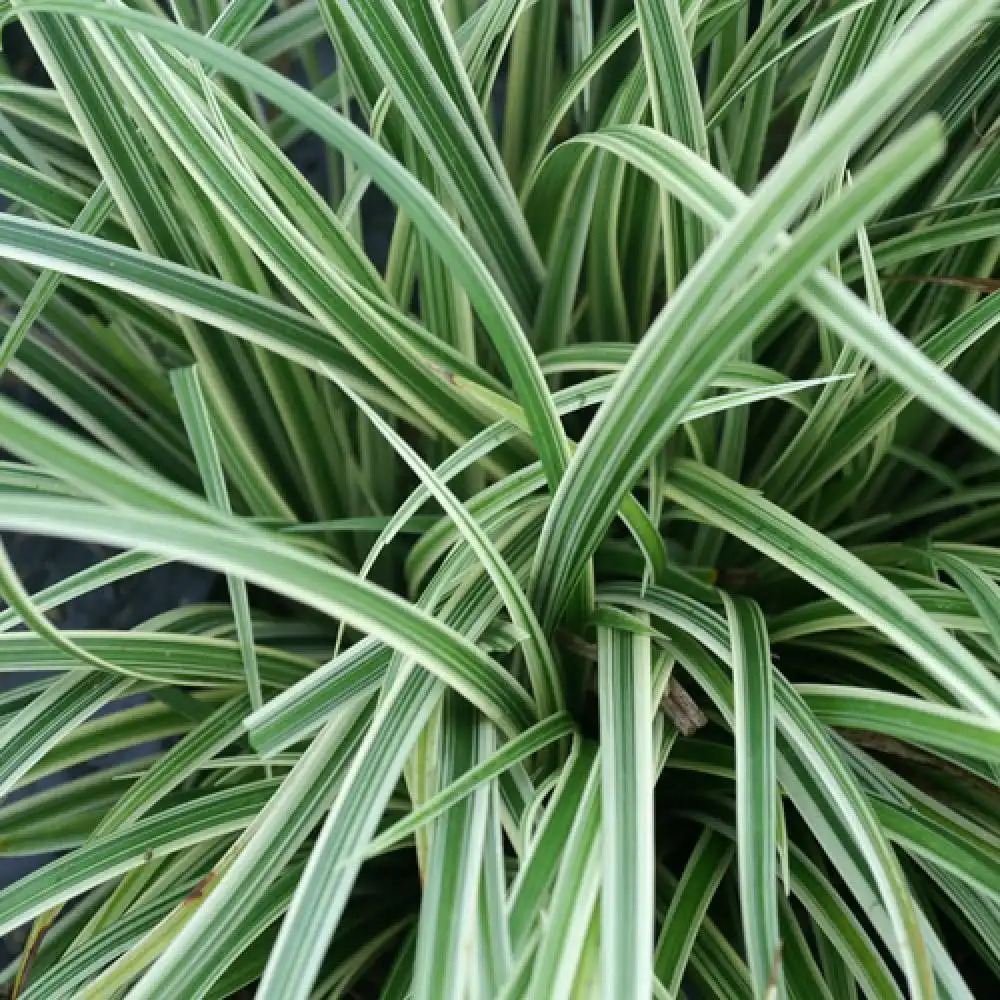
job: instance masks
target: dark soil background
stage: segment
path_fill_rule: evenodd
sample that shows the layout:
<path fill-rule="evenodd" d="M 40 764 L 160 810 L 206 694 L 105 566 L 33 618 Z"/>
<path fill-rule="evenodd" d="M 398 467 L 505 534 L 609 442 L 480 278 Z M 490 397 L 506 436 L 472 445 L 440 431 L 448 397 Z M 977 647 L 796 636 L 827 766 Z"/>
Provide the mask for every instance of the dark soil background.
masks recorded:
<path fill-rule="evenodd" d="M 101 589 L 66 604 L 54 612 L 56 623 L 64 630 L 130 629 L 167 610 L 212 599 L 226 601 L 225 589 L 215 575 L 193 567 L 171 564 Z M 4 543 L 28 591 L 34 593 L 113 554 L 111 548 L 20 534 L 3 536 Z M 362 203 L 366 249 L 378 268 L 385 266 L 395 214 L 393 205 L 376 189 L 370 188 Z M 15 23 L 3 29 L 2 48 L 13 76 L 37 85 L 50 84 L 21 27 Z M 322 143 L 307 136 L 288 151 L 291 158 L 306 177 L 321 191 L 328 180 Z M 67 427 L 80 431 L 54 406 L 9 374 L 0 378 L 0 393 Z M 33 792 L 123 762 L 150 749 L 148 745 L 140 750 L 106 756 L 66 770 L 31 787 Z M 19 858 L 0 858 L 0 890 L 52 859 L 55 855 L 33 855 Z M 0 969 L 19 954 L 26 928 L 0 939 Z M 39 674 L 0 673 L 0 691 L 21 685 Z M 332 50 L 325 53 L 325 69 L 333 70 Z M 11 316 L 0 315 L 0 336 Z M 111 711 L 124 707 L 121 701 L 104 710 Z M 0 435 L 0 459 L 11 458 L 3 452 Z M 24 794 L 23 790 L 10 797 L 12 801 Z M 0 197 L 0 211 L 8 204 Z M 290 75 L 299 76 L 294 67 Z"/>
<path fill-rule="evenodd" d="M 180 564 L 170 564 L 103 588 L 67 603 L 53 612 L 60 629 L 130 629 L 167 610 L 205 600 L 210 594 L 216 578 L 210 573 Z M 112 555 L 114 549 L 22 534 L 4 534 L 3 540 L 26 588 L 34 593 Z M 136 752 L 109 755 L 75 766 L 31 786 L 32 791 L 81 777 L 107 766 L 124 762 Z M 54 855 L 32 855 L 19 858 L 0 858 L 0 890 L 51 859 Z M 36 411 L 59 421 L 59 413 L 43 399 L 12 379 L 5 379 L 0 385 L 0 393 L 18 400 Z M 0 968 L 18 955 L 23 934 L 16 933 L 0 939 Z M 17 686 L 42 675 L 25 673 L 0 673 L 0 691 Z M 122 707 L 126 702 L 119 702 L 104 711 Z M 11 795 L 12 802 L 24 791 Z"/>

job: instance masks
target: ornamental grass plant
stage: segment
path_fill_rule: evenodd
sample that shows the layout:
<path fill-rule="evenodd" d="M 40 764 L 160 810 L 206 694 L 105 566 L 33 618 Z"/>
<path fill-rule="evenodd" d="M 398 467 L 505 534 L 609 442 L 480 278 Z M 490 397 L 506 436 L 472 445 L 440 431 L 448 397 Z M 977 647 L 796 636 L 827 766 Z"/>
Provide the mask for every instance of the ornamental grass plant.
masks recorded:
<path fill-rule="evenodd" d="M 1000 976 L 1000 285 L 1000 5 L 992 0 L 308 0 L 272 5 L 264 0 L 4 0 L 7 35 L 20 30 L 38 70 L 29 79 L 13 59 L 0 77 L 0 287 L 4 308 L 0 374 L 26 384 L 64 416 L 56 422 L 0 397 L 0 530 L 101 545 L 98 562 L 41 590 L 29 590 L 0 548 L 0 671 L 30 677 L 0 691 L 0 855 L 58 855 L 0 893 L 0 928 L 21 950 L 0 981 L 18 1000 L 872 1000 L 988 998 Z M 213 600 L 172 610 L 126 632 L 60 628 L 63 604 L 174 561 L 218 574 Z M 82 761 L 112 761 L 82 778 L 38 785 Z"/>

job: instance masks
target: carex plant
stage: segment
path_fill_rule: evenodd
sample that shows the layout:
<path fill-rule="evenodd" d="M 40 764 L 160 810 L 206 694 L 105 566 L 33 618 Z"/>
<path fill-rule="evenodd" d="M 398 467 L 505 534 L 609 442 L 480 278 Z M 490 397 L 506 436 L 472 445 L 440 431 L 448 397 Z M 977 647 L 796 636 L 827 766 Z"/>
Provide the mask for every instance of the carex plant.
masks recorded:
<path fill-rule="evenodd" d="M 104 555 L 87 569 L 32 594 L 0 549 L 0 669 L 33 677 L 0 695 L 0 853 L 58 855 L 0 893 L 0 930 L 22 944 L 1 982 L 20 1000 L 193 1000 L 204 998 L 443 1000 L 857 1000 L 968 1000 L 1000 979 L 1000 303 L 993 275 L 1000 247 L 1000 20 L 991 0 L 425 0 L 177 1 L 5 0 L 38 65 L 32 84 L 6 66 L 0 79 L 0 282 L 4 314 L 0 368 L 64 414 L 56 423 L 0 398 L 0 530 L 97 542 Z M 57 624 L 63 603 L 175 560 L 219 574 L 212 602 L 178 608 L 129 631 L 67 631 Z M 54 785 L 39 780 L 127 748 L 133 759 Z"/>

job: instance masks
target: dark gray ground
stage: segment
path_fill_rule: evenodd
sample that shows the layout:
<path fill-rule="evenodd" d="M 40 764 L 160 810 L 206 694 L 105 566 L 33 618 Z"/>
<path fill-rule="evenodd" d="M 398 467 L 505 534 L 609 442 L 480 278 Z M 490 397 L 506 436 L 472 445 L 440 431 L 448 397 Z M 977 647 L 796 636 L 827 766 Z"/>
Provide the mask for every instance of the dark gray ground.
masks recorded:
<path fill-rule="evenodd" d="M 134 578 L 124 580 L 67 603 L 54 613 L 60 629 L 128 629 L 172 608 L 205 600 L 215 580 L 212 574 L 185 565 L 168 565 Z M 27 589 L 34 593 L 113 554 L 113 549 L 21 534 L 3 535 L 9 553 Z M 22 858 L 0 858 L 0 887 L 8 885 L 52 857 L 36 855 Z M 105 766 L 127 760 L 127 754 L 116 754 L 92 763 L 82 764 L 37 784 L 37 788 L 50 786 L 60 781 L 79 777 Z M 56 417 L 56 412 L 37 396 L 16 383 L 7 380 L 0 388 L 4 395 L 11 396 L 45 415 Z M 18 934 L 9 939 L 0 938 L 0 966 L 5 965 L 18 951 Z M 0 673 L 0 691 L 25 682 L 38 675 L 25 673 Z"/>
<path fill-rule="evenodd" d="M 62 629 L 129 629 L 162 612 L 209 598 L 216 580 L 213 574 L 184 565 L 170 565 L 131 579 L 127 579 L 66 604 L 57 611 L 57 625 Z M 4 535 L 4 541 L 28 591 L 34 593 L 112 554 L 112 550 L 97 546 L 23 535 Z M 385 267 L 395 210 L 380 191 L 372 188 L 363 201 L 366 249 L 378 267 Z M 306 139 L 293 152 L 293 159 L 301 171 L 321 188 L 325 178 L 322 149 L 317 141 Z M 9 376 L 0 381 L 0 392 L 65 425 L 56 408 Z M 0 890 L 52 858 L 48 854 L 12 859 L 0 858 Z M 38 785 L 43 788 L 127 759 L 127 755 L 118 754 L 67 771 Z M 19 934 L 0 940 L 0 968 L 19 952 Z M 25 682 L 31 674 L 0 674 L 0 690 Z M 0 458 L 10 458 L 3 452 L 0 438 Z"/>

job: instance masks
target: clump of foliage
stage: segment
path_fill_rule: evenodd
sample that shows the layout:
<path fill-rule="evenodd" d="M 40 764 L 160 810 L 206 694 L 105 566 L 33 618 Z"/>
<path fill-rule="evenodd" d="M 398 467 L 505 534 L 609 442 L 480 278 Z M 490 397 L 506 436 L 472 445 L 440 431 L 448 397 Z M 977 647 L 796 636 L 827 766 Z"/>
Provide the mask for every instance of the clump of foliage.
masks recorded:
<path fill-rule="evenodd" d="M 5 985 L 22 1000 L 211 998 L 441 1000 L 648 1000 L 652 997 L 965 1000 L 1000 973 L 1000 374 L 993 272 L 1000 247 L 1000 23 L 990 0 L 535 0 L 335 0 L 138 3 L 8 0 L 45 72 L 46 86 L 0 77 L 0 282 L 7 311 L 0 366 L 65 411 L 68 430 L 0 399 L 0 529 L 100 542 L 119 553 L 36 594 L 0 559 L 0 669 L 48 672 L 0 695 L 0 792 L 28 791 L 0 806 L 0 853 L 66 852 L 0 893 L 0 933 L 31 927 Z M 65 601 L 173 560 L 218 572 L 219 600 L 165 614 L 130 632 L 66 632 L 49 614 Z M 127 747 L 137 759 L 38 792 L 38 779 Z M 368 254 L 378 188 L 393 204 L 386 260 Z"/>

